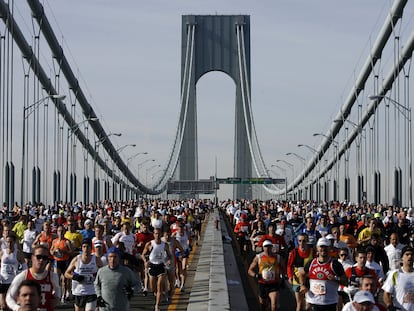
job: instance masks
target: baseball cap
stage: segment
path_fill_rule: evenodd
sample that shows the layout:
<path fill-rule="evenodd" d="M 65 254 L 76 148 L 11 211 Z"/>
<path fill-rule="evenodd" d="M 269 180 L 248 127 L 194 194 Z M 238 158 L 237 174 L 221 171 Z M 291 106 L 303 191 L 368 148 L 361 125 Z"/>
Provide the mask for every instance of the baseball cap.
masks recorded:
<path fill-rule="evenodd" d="M 86 225 L 90 224 L 88 225 L 91 225 L 93 224 L 92 220 L 88 219 L 87 219 L 84 224 Z"/>
<path fill-rule="evenodd" d="M 375 301 L 373 296 L 371 292 L 365 290 L 361 290 L 357 292 L 356 293 L 354 296 L 354 300 L 352 301 L 359 303 L 369 302 L 373 304 L 375 304 Z"/>
<path fill-rule="evenodd" d="M 98 240 L 94 242 L 94 246 L 95 248 L 98 247 L 103 247 L 103 245 L 101 241 L 99 240 Z"/>
<path fill-rule="evenodd" d="M 274 245 L 273 244 L 270 240 L 265 240 L 263 243 L 263 247 L 270 246 Z"/>
<path fill-rule="evenodd" d="M 121 253 L 119 249 L 116 247 L 112 246 L 112 247 L 108 249 L 107 254 L 108 255 L 112 253 L 113 253 L 119 256 L 120 257 L 121 257 Z"/>
<path fill-rule="evenodd" d="M 317 245 L 315 246 L 327 246 L 327 247 L 331 246 L 331 242 L 326 238 L 321 238 L 317 241 Z"/>
<path fill-rule="evenodd" d="M 328 236 L 327 234 L 325 238 L 329 240 L 335 240 L 335 238 L 332 234 L 328 234 Z"/>

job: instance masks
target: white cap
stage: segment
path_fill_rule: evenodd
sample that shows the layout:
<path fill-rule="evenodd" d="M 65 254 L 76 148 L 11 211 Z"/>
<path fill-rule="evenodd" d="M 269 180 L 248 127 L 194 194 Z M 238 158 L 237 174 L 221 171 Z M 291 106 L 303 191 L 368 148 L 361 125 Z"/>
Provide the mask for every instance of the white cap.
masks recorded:
<path fill-rule="evenodd" d="M 274 245 L 273 244 L 270 240 L 265 240 L 263 243 L 263 247 L 271 245 L 270 246 Z"/>
<path fill-rule="evenodd" d="M 373 304 L 375 304 L 375 301 L 373 296 L 371 292 L 364 290 L 360 290 L 354 295 L 354 299 L 353 301 L 358 303 L 369 302 Z"/>
<path fill-rule="evenodd" d="M 94 242 L 94 247 L 103 247 L 103 245 L 101 241 L 99 240 L 98 240 Z"/>
<path fill-rule="evenodd" d="M 327 247 L 331 246 L 331 242 L 326 238 L 321 238 L 317 241 L 317 245 L 316 245 L 317 247 L 322 246 L 327 246 Z"/>
<path fill-rule="evenodd" d="M 58 215 L 57 214 L 53 214 L 52 217 L 52 219 L 58 219 Z"/>
<path fill-rule="evenodd" d="M 325 238 L 329 240 L 335 240 L 335 238 L 332 234 L 328 234 L 328 236 L 327 234 Z"/>
<path fill-rule="evenodd" d="M 92 220 L 88 219 L 84 222 L 85 225 L 89 225 L 87 224 L 92 225 L 93 224 Z"/>

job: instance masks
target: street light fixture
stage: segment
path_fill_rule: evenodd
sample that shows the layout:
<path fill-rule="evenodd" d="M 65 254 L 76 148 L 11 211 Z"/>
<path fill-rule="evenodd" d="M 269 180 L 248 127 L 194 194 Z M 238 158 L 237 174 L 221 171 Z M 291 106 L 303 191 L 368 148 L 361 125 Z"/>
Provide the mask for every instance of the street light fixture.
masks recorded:
<path fill-rule="evenodd" d="M 117 153 L 121 152 L 122 150 L 129 146 L 134 147 L 136 147 L 136 144 L 127 144 L 117 149 L 116 150 Z"/>
<path fill-rule="evenodd" d="M 339 162 L 338 153 L 338 149 L 339 145 L 338 141 L 334 140 L 331 136 L 326 135 L 322 133 L 314 133 L 313 135 L 314 137 L 321 136 L 327 138 L 333 145 L 335 149 L 335 176 L 334 187 L 335 191 L 334 196 L 334 200 L 337 200 L 338 189 L 339 173 L 339 165 L 338 160 Z M 336 121 L 335 119 L 334 123 Z"/>
<path fill-rule="evenodd" d="M 88 118 L 77 123 L 69 127 L 68 128 L 67 146 L 66 169 L 66 175 L 65 196 L 65 201 L 68 202 L 68 198 L 69 170 L 69 140 L 70 138 L 72 142 L 72 137 L 79 129 L 81 124 L 88 122 L 95 122 L 99 120 L 97 117 L 91 117 L 93 118 Z M 73 189 L 71 187 L 71 200 L 72 198 L 73 192 L 72 194 Z M 71 148 L 72 150 L 73 152 L 73 148 Z M 72 156 L 73 158 L 73 153 Z"/>
<path fill-rule="evenodd" d="M 137 176 L 139 180 L 139 171 L 142 166 L 146 163 L 150 162 L 154 162 L 156 160 L 154 159 L 149 159 L 145 160 L 137 165 Z"/>
<path fill-rule="evenodd" d="M 157 164 L 154 165 L 146 169 L 146 180 L 145 184 L 148 185 L 148 175 L 149 171 L 150 171 L 156 167 L 161 167 L 161 165 Z"/>
<path fill-rule="evenodd" d="M 299 144 L 296 146 L 301 147 L 305 147 L 311 151 L 315 154 L 318 155 L 318 170 L 317 187 L 317 200 L 319 203 L 320 199 L 320 173 L 319 152 L 314 148 L 306 144 Z M 311 185 L 308 186 L 311 188 Z"/>
<path fill-rule="evenodd" d="M 371 100 L 378 100 L 385 99 L 392 103 L 399 110 L 403 115 L 408 122 L 408 138 L 407 136 L 408 144 L 408 156 L 409 178 L 409 186 L 408 184 L 409 192 L 409 208 L 412 208 L 412 152 L 412 128 L 411 119 L 412 121 L 411 107 L 407 107 L 399 103 L 399 102 L 388 96 L 382 95 L 370 95 L 368 98 Z M 406 113 L 402 113 L 403 111 Z"/>
<path fill-rule="evenodd" d="M 22 156 L 21 179 L 21 186 L 20 184 L 21 196 L 20 200 L 21 202 L 21 206 L 24 206 L 25 202 L 25 197 L 24 195 L 26 191 L 25 188 L 25 182 L 26 178 L 25 174 L 26 168 L 25 170 L 26 162 L 25 164 L 26 158 L 26 125 L 28 117 L 36 110 L 38 106 L 44 102 L 49 99 L 60 100 L 64 100 L 66 97 L 66 95 L 50 94 L 36 101 L 32 104 L 26 107 L 26 106 L 23 107 L 23 111 L 22 142 Z"/>
<path fill-rule="evenodd" d="M 287 202 L 287 173 L 286 175 L 287 170 L 277 165 L 271 165 L 271 167 L 275 167 L 282 171 L 285 177 L 285 199 Z"/>
<path fill-rule="evenodd" d="M 129 162 L 133 159 L 140 155 L 146 155 L 149 153 L 147 152 L 139 152 L 135 154 L 127 159 L 127 167 L 129 166 Z"/>
<path fill-rule="evenodd" d="M 115 133 L 111 132 L 101 137 L 99 137 L 99 139 L 94 142 L 94 154 L 93 161 L 94 159 L 93 172 L 93 194 L 94 200 L 92 200 L 96 203 L 97 202 L 98 190 L 97 170 L 97 166 L 96 168 L 97 163 L 98 149 L 99 145 L 103 143 L 111 136 L 115 136 L 119 137 L 122 136 L 122 133 Z"/>
<path fill-rule="evenodd" d="M 337 146 L 339 145 L 339 143 L 331 137 L 322 133 L 314 133 L 313 135 L 314 137 L 321 136 L 326 138 L 332 143 Z"/>
<path fill-rule="evenodd" d="M 305 158 L 301 156 L 296 153 L 292 152 L 288 152 L 290 153 L 286 153 L 286 156 L 292 155 L 296 157 L 302 161 L 303 163 L 304 166 L 306 162 L 306 159 Z"/>
<path fill-rule="evenodd" d="M 100 137 L 96 142 L 95 140 L 95 144 L 99 143 L 103 143 L 104 142 L 111 136 L 115 136 L 119 137 L 122 136 L 122 133 L 112 133 L 112 132 L 102 137 Z"/>
<path fill-rule="evenodd" d="M 306 160 L 305 158 L 301 156 L 296 153 L 292 152 L 288 152 L 287 154 L 286 152 L 286 156 L 292 155 L 299 159 L 302 162 L 303 166 L 302 170 L 304 171 L 306 164 Z M 304 189 L 305 187 L 305 193 L 307 188 L 306 182 L 307 183 L 305 179 L 302 179 L 301 184 L 303 181 L 305 185 Z M 305 194 L 305 198 L 307 196 L 306 192 Z M 303 185 L 302 188 L 301 190 L 303 190 Z"/>
<path fill-rule="evenodd" d="M 299 144 L 296 146 L 301 147 L 305 147 L 312 151 L 313 153 L 317 154 L 318 152 L 316 149 L 306 144 Z"/>
<path fill-rule="evenodd" d="M 26 119 L 35 111 L 37 107 L 48 99 L 63 100 L 66 98 L 66 95 L 52 94 L 54 95 L 49 95 L 42 98 L 36 101 L 32 104 L 24 108 L 23 113 L 24 111 L 24 119 Z"/>
<path fill-rule="evenodd" d="M 277 162 L 281 162 L 287 165 L 291 170 L 292 174 L 292 178 L 291 182 L 295 181 L 294 180 L 295 173 L 294 169 L 294 165 L 287 161 L 280 159 L 275 161 Z M 293 197 L 294 195 L 295 189 L 291 189 L 293 190 Z"/>

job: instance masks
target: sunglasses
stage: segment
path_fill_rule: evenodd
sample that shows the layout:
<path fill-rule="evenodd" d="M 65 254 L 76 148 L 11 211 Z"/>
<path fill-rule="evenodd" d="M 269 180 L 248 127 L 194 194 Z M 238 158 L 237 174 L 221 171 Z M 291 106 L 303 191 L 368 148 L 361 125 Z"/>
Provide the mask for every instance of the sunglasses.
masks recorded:
<path fill-rule="evenodd" d="M 306 240 L 298 240 L 298 242 L 306 242 Z"/>
<path fill-rule="evenodd" d="M 348 255 L 346 254 L 340 254 L 341 257 L 346 257 Z"/>
<path fill-rule="evenodd" d="M 49 260 L 49 256 L 45 255 L 42 255 L 38 254 L 34 256 L 37 258 L 35 259 L 39 260 L 44 259 L 42 260 L 47 261 Z"/>

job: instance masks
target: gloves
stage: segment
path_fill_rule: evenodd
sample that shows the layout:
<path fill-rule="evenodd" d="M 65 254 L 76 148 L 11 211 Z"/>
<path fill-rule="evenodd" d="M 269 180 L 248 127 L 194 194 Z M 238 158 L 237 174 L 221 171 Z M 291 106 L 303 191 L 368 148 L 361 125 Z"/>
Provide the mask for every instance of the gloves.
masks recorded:
<path fill-rule="evenodd" d="M 134 293 L 134 291 L 132 287 L 130 286 L 126 286 L 125 290 L 127 295 L 128 300 L 131 299 Z"/>
<path fill-rule="evenodd" d="M 73 275 L 72 279 L 79 282 L 81 282 L 86 278 L 82 275 L 79 275 L 79 274 L 74 272 Z"/>
<path fill-rule="evenodd" d="M 97 298 L 97 306 L 100 307 L 105 307 L 107 304 L 104 299 L 100 296 L 98 297 Z"/>

